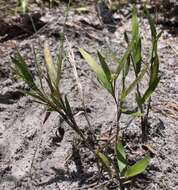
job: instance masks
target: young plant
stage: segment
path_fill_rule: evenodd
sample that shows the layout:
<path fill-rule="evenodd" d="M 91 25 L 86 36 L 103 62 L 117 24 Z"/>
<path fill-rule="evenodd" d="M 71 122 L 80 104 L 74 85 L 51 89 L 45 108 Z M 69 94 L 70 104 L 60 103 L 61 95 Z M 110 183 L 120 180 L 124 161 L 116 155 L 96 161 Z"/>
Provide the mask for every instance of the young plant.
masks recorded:
<path fill-rule="evenodd" d="M 121 115 L 123 111 L 123 104 L 128 95 L 133 91 L 137 84 L 141 81 L 145 74 L 147 70 L 147 67 L 144 68 L 137 77 L 134 81 L 132 81 L 130 85 L 126 88 L 127 87 L 122 87 L 122 89 L 121 93 L 119 95 L 120 90 L 117 94 L 116 85 L 116 83 L 119 76 L 122 72 L 126 66 L 128 62 L 128 57 L 130 53 L 131 49 L 131 46 L 129 46 L 121 60 L 118 60 L 117 67 L 116 71 L 112 73 L 109 68 L 103 56 L 99 51 L 98 53 L 98 57 L 100 62 L 100 66 L 91 55 L 84 50 L 80 48 L 80 52 L 96 74 L 98 80 L 103 87 L 110 93 L 114 100 L 116 105 L 117 111 L 117 118 L 116 125 L 117 123 L 116 140 L 116 144 L 118 141 L 119 133 L 120 129 L 119 122 Z M 126 78 L 126 73 L 125 76 Z"/>
<path fill-rule="evenodd" d="M 148 166 L 150 162 L 150 160 L 149 156 L 145 156 L 145 157 L 138 161 L 134 164 L 130 166 L 128 163 L 125 152 L 124 148 L 121 142 L 115 145 L 117 146 L 115 147 L 116 151 L 116 159 L 117 163 L 115 166 L 110 160 L 109 158 L 102 153 L 98 151 L 97 154 L 98 157 L 104 169 L 108 174 L 112 179 L 114 176 L 118 176 L 120 184 L 119 187 L 120 190 L 124 190 L 127 184 L 128 185 L 130 183 L 132 178 L 144 172 Z M 114 167 L 111 166 L 113 165 Z"/>
<path fill-rule="evenodd" d="M 121 73 L 124 73 L 124 77 L 126 77 L 128 73 L 128 71 L 124 70 L 127 68 L 128 60 L 131 50 L 131 46 L 129 46 L 124 55 L 122 59 L 118 61 L 118 65 L 116 70 L 113 74 L 110 70 L 103 56 L 99 51 L 98 53 L 98 57 L 100 62 L 100 66 L 91 55 L 84 50 L 80 48 L 80 52 L 85 59 L 91 67 L 95 72 L 98 80 L 103 87 L 110 93 L 113 98 L 114 99 L 117 110 L 117 114 L 116 125 L 117 125 L 115 138 L 115 145 L 117 148 L 120 144 L 119 134 L 120 130 L 120 126 L 119 122 L 124 109 L 123 104 L 125 100 L 128 96 L 142 79 L 146 73 L 147 69 L 147 65 L 144 69 L 142 69 L 140 73 L 135 80 L 132 81 L 130 85 L 129 84 L 127 88 L 124 84 L 122 87 L 120 94 L 116 89 L 116 84 L 118 77 Z M 132 177 L 132 174 L 128 174 L 130 173 L 130 169 L 126 170 L 126 173 L 124 173 L 124 177 L 122 174 L 115 164 L 114 159 L 110 158 L 104 154 L 104 153 L 99 150 L 97 150 L 96 154 L 101 164 L 110 177 L 110 178 L 117 177 L 120 183 L 120 188 L 124 190 L 124 186 L 122 178 L 127 178 Z M 136 166 L 132 167 L 130 168 L 132 168 L 131 172 L 135 172 L 135 176 L 136 175 L 142 172 L 147 167 L 148 163 L 143 161 L 143 166 L 142 168 L 140 163 L 138 162 Z M 137 169 L 141 166 L 141 168 L 137 174 Z M 116 155 L 118 154 L 118 150 L 116 148 Z"/>
<path fill-rule="evenodd" d="M 113 98 L 117 110 L 115 139 L 114 146 L 115 154 L 109 155 L 104 147 L 103 150 L 95 140 L 96 138 L 89 124 L 85 132 L 79 127 L 75 119 L 73 111 L 68 100 L 67 95 L 62 95 L 60 90 L 61 70 L 64 54 L 63 44 L 64 42 L 64 36 L 63 36 L 57 62 L 56 64 L 52 58 L 51 54 L 47 41 L 44 45 L 44 53 L 45 71 L 42 70 L 38 63 L 36 63 L 37 71 L 37 77 L 39 81 L 39 86 L 28 68 L 26 62 L 19 52 L 17 52 L 16 56 L 11 58 L 15 66 L 14 70 L 19 77 L 24 80 L 31 90 L 26 92 L 26 93 L 34 98 L 34 101 L 47 106 L 48 110 L 46 116 L 47 119 L 52 111 L 58 112 L 60 116 L 81 138 L 84 144 L 94 155 L 111 178 L 117 178 L 120 185 L 120 189 L 124 189 L 124 184 L 131 178 L 143 172 L 149 164 L 149 156 L 145 156 L 142 160 L 131 166 L 128 164 L 123 146 L 122 147 L 120 136 L 120 121 L 122 114 L 129 114 L 137 116 L 144 113 L 142 109 L 145 102 L 148 100 L 155 89 L 159 81 L 158 74 L 159 64 L 157 52 L 157 41 L 159 36 L 155 34 L 155 28 L 149 16 L 152 35 L 155 37 L 152 39 L 151 66 L 147 64 L 145 65 L 142 64 L 141 44 L 141 39 L 139 35 L 138 20 L 135 10 L 133 10 L 132 29 L 133 40 L 129 41 L 127 35 L 125 35 L 128 45 L 127 49 L 121 59 L 114 57 L 117 63 L 116 70 L 112 72 L 109 67 L 104 56 L 98 51 L 97 53 L 100 64 L 98 64 L 92 56 L 83 49 L 79 49 L 81 54 L 91 67 L 95 73 L 99 82 Z M 136 88 L 136 98 L 138 107 L 131 110 L 125 107 L 125 103 L 128 97 Z M 139 84 L 147 73 L 150 73 L 150 78 L 149 87 L 142 96 L 140 92 Z M 131 83 L 126 85 L 126 79 L 130 73 L 131 62 L 133 66 L 135 74 L 135 78 Z M 122 87 L 117 90 L 117 82 Z M 48 91 L 44 84 L 44 80 L 47 87 Z M 91 139 L 88 134 L 92 135 Z M 88 120 L 86 116 L 87 124 Z M 92 143 L 90 139 L 94 141 Z"/>
<path fill-rule="evenodd" d="M 15 57 L 11 57 L 12 61 L 13 62 L 15 66 L 13 69 L 18 76 L 25 81 L 25 83 L 29 86 L 30 90 L 26 92 L 26 94 L 32 96 L 36 102 L 37 102 L 44 105 L 48 107 L 47 116 L 51 115 L 49 114 L 54 111 L 59 113 L 59 114 L 64 121 L 80 136 L 88 148 L 92 151 L 93 151 L 93 149 L 87 140 L 86 136 L 76 123 L 72 109 L 68 100 L 67 95 L 62 96 L 60 91 L 60 87 L 61 69 L 63 58 L 63 45 L 61 45 L 61 49 L 59 54 L 57 63 L 54 63 L 50 52 L 49 47 L 47 42 L 45 42 L 44 47 L 44 57 L 45 61 L 46 73 L 42 72 L 39 65 L 36 63 L 37 68 L 38 80 L 40 81 L 40 85 L 37 85 L 37 84 L 27 66 L 26 62 L 19 52 L 17 53 Z M 48 87 L 49 92 L 47 92 L 44 86 L 44 78 L 46 82 Z"/>
<path fill-rule="evenodd" d="M 144 142 L 147 141 L 148 137 L 148 132 L 149 134 L 148 127 L 149 127 L 148 118 L 150 108 L 151 96 L 154 92 L 157 87 L 160 80 L 159 71 L 159 60 L 157 50 L 157 44 L 159 39 L 161 35 L 161 33 L 157 34 L 155 22 L 154 21 L 150 15 L 147 9 L 145 8 L 146 15 L 148 19 L 151 31 L 152 45 L 150 53 L 151 54 L 148 63 L 145 63 L 148 65 L 149 69 L 148 76 L 149 74 L 149 81 L 148 86 L 145 91 L 145 92 L 141 93 L 140 86 L 141 85 L 137 84 L 136 93 L 135 92 L 136 98 L 135 96 L 139 111 L 142 113 L 141 119 L 142 141 Z M 135 75 L 136 79 L 140 73 L 143 66 L 142 52 L 141 47 L 141 38 L 139 30 L 139 23 L 136 8 L 133 9 L 132 18 L 132 40 L 131 42 L 133 46 L 130 56 L 131 56 L 133 66 Z M 128 38 L 126 38 L 126 41 L 128 41 Z"/>
<path fill-rule="evenodd" d="M 128 163 L 124 149 L 122 143 L 118 143 L 116 146 L 116 150 L 117 166 L 119 169 L 119 171 L 122 182 L 123 185 L 128 183 L 131 178 L 136 176 L 144 172 L 148 166 L 150 162 L 150 160 L 149 156 L 146 156 L 142 159 L 136 162 L 134 165 L 130 166 L 129 167 Z"/>
<path fill-rule="evenodd" d="M 135 7 L 133 8 L 132 23 L 132 38 L 131 42 L 125 32 L 125 38 L 128 44 L 128 46 L 122 58 L 118 59 L 114 54 L 114 59 L 117 63 L 117 67 L 115 71 L 111 72 L 110 68 L 109 68 L 105 58 L 100 52 L 97 52 L 98 57 L 100 65 L 98 64 L 92 56 L 87 52 L 83 49 L 80 49 L 80 53 L 91 67 L 95 73 L 100 84 L 110 93 L 114 100 L 117 109 L 116 128 L 115 140 L 116 152 L 119 170 L 118 178 L 120 182 L 120 187 L 124 188 L 123 187 L 123 180 L 134 176 L 144 171 L 148 165 L 149 161 L 149 157 L 147 156 L 142 160 L 138 162 L 134 165 L 129 168 L 127 163 L 126 163 L 124 150 L 122 146 L 121 141 L 119 138 L 120 126 L 119 122 L 122 114 L 127 114 L 135 116 L 141 116 L 141 120 L 142 134 L 143 141 L 145 141 L 147 134 L 145 131 L 147 119 L 148 119 L 149 103 L 146 114 L 144 109 L 146 101 L 149 100 L 152 94 L 155 90 L 157 86 L 160 79 L 158 75 L 159 67 L 159 63 L 157 51 L 157 42 L 160 36 L 160 34 L 157 35 L 155 25 L 153 21 L 148 12 L 147 13 L 152 35 L 152 47 L 150 64 L 143 64 L 141 46 L 141 39 L 139 31 L 139 24 L 137 14 Z M 115 166 L 114 159 L 110 158 L 103 153 L 98 150 L 97 155 L 104 169 L 106 170 L 110 177 L 114 177 L 113 176 L 112 168 L 115 168 L 115 174 L 118 168 Z M 132 110 L 127 109 L 124 103 L 126 102 L 127 98 L 135 89 L 136 87 L 136 99 L 137 107 Z M 150 78 L 148 87 L 142 95 L 140 88 L 140 83 L 144 77 L 148 72 Z M 135 79 L 128 85 L 126 85 L 126 79 L 129 73 L 131 62 L 132 64 L 135 75 Z M 122 88 L 119 90 L 116 89 L 116 84 L 118 81 Z"/>

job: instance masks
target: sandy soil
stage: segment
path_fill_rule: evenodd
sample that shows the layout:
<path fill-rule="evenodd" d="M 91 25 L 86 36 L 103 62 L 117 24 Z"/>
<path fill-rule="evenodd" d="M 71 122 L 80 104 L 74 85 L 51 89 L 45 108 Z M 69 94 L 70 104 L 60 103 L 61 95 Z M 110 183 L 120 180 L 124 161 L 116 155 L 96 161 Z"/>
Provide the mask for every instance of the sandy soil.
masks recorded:
<path fill-rule="evenodd" d="M 43 55 L 42 46 L 44 40 L 48 38 L 53 55 L 57 52 L 59 37 L 58 33 L 62 31 L 62 27 L 64 20 L 64 4 L 49 10 L 47 9 L 41 19 L 47 24 L 37 32 L 38 33 L 31 36 L 18 38 L 8 39 L 0 43 L 0 147 L 0 189 L 5 190 L 11 190 L 15 189 L 20 190 L 28 189 L 41 190 L 54 190 L 59 189 L 63 190 L 87 189 L 109 189 L 109 187 L 89 187 L 92 183 L 92 177 L 96 175 L 96 167 L 89 164 L 93 157 L 85 150 L 81 149 L 81 159 L 85 160 L 82 169 L 78 167 L 77 160 L 70 158 L 73 147 L 73 142 L 76 137 L 69 127 L 61 120 L 57 114 L 53 113 L 43 126 L 43 122 L 45 115 L 45 107 L 33 102 L 29 97 L 24 96 L 20 91 L 27 87 L 20 80 L 16 80 L 10 69 L 11 63 L 9 57 L 18 48 L 28 61 L 30 69 L 34 72 L 34 61 L 31 47 L 33 46 L 37 49 L 38 59 L 42 62 Z M 158 47 L 161 62 L 160 69 L 162 76 L 161 81 L 152 101 L 152 107 L 150 115 L 151 130 L 150 139 L 148 144 L 152 152 L 152 157 L 150 166 L 148 172 L 136 181 L 131 189 L 162 190 L 178 190 L 178 94 L 178 37 L 168 32 L 165 28 Z M 97 48 L 108 53 L 108 47 L 121 55 L 126 45 L 123 36 L 124 31 L 130 31 L 131 22 L 130 18 L 131 12 L 131 6 L 125 6 L 114 15 L 114 26 L 111 31 L 107 28 L 107 24 L 102 25 L 97 15 L 94 5 L 92 4 L 86 12 L 79 12 L 72 8 L 69 13 L 66 35 L 74 50 L 79 74 L 85 93 L 85 99 L 92 125 L 95 130 L 103 133 L 108 131 L 110 126 L 114 126 L 115 113 L 114 104 L 109 95 L 101 88 L 90 69 L 79 54 L 78 47 L 82 47 L 95 54 Z M 62 76 L 61 87 L 62 93 L 67 94 L 74 109 L 81 108 L 81 103 L 71 65 L 65 61 Z M 146 20 L 142 17 L 141 22 L 141 28 L 143 32 L 143 41 L 145 46 L 143 50 L 146 54 L 150 41 L 150 34 L 148 24 Z M 128 129 L 126 136 L 132 141 L 136 140 L 139 136 L 138 122 L 136 120 Z M 55 143 L 55 133 L 59 125 L 65 129 L 64 139 L 59 143 Z M 78 115 L 77 120 L 82 127 L 86 125 L 82 115 Z M 162 25 L 158 25 L 158 30 L 163 30 Z M 122 123 L 123 127 L 127 121 L 123 119 Z"/>

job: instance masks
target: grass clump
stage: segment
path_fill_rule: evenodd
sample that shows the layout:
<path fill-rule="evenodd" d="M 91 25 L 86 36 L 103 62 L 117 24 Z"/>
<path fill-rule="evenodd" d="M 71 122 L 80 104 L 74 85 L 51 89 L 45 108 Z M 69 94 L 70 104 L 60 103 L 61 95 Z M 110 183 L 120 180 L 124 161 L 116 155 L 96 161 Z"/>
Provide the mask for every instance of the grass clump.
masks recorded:
<path fill-rule="evenodd" d="M 24 80 L 31 90 L 25 93 L 33 97 L 35 101 L 48 107 L 47 116 L 49 116 L 51 112 L 57 112 L 60 116 L 81 138 L 85 147 L 89 149 L 94 155 L 100 174 L 104 170 L 108 175 L 110 179 L 118 179 L 118 187 L 123 190 L 130 181 L 130 179 L 145 171 L 145 170 L 149 164 L 150 159 L 147 155 L 136 163 L 130 166 L 127 159 L 122 141 L 122 135 L 120 135 L 120 120 L 123 114 L 131 115 L 135 117 L 141 117 L 141 123 L 142 139 L 144 143 L 148 138 L 148 130 L 147 128 L 151 97 L 157 86 L 160 80 L 159 71 L 159 62 L 157 50 L 157 44 L 161 33 L 157 34 L 154 21 L 146 10 L 145 11 L 150 25 L 152 40 L 152 48 L 151 46 L 149 61 L 144 64 L 142 52 L 141 48 L 142 46 L 139 28 L 139 23 L 136 8 L 133 8 L 132 19 L 132 37 L 130 40 L 125 32 L 125 39 L 128 45 L 121 59 L 114 57 L 117 62 L 117 67 L 115 71 L 111 71 L 106 61 L 106 59 L 98 50 L 99 65 L 95 60 L 88 52 L 83 49 L 80 49 L 80 53 L 90 66 L 95 73 L 102 87 L 106 89 L 113 99 L 117 109 L 116 128 L 114 144 L 110 143 L 103 147 L 96 141 L 96 136 L 92 129 L 86 111 L 85 114 L 85 118 L 89 126 L 84 130 L 81 129 L 75 119 L 74 113 L 67 96 L 61 94 L 60 89 L 61 71 L 64 55 L 64 38 L 62 38 L 59 52 L 56 63 L 53 61 L 47 41 L 44 45 L 44 61 L 46 70 L 44 72 L 37 63 L 37 72 L 40 83 L 38 86 L 28 68 L 24 59 L 19 53 L 14 57 L 12 57 L 12 61 L 15 65 L 14 70 L 19 77 Z M 125 107 L 128 96 L 133 94 L 134 91 L 135 101 L 137 106 L 132 109 Z M 146 75 L 149 76 L 149 80 L 148 85 L 144 91 L 140 89 L 140 84 Z M 127 85 L 126 80 L 129 76 L 132 67 L 136 78 Z M 113 147 L 113 154 L 108 153 L 107 148 L 108 146 Z M 71 63 L 74 59 L 72 52 L 68 59 Z M 77 80 L 79 79 L 74 65 L 74 73 Z M 44 85 L 44 80 L 48 87 L 48 92 L 46 92 Z M 118 91 L 117 87 L 117 82 L 121 87 Z M 85 112 L 85 106 L 83 102 L 83 107 Z M 80 90 L 82 88 L 78 82 Z"/>

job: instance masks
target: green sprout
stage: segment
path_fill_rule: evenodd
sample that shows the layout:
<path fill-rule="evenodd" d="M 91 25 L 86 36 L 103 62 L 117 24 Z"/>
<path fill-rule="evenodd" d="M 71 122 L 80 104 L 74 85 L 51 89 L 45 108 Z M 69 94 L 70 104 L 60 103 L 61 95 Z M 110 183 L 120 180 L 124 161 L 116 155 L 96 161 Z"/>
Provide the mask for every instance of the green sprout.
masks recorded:
<path fill-rule="evenodd" d="M 126 185 L 129 183 L 130 183 L 130 179 L 144 172 L 147 168 L 150 162 L 150 157 L 148 156 L 146 156 L 142 159 L 138 161 L 134 164 L 130 166 L 128 163 L 125 152 L 124 148 L 121 142 L 117 144 L 116 145 L 116 157 L 117 163 L 115 166 L 110 160 L 107 156 L 102 153 L 98 151 L 97 154 L 101 164 L 110 177 L 111 178 L 112 178 L 115 176 L 113 175 L 118 176 L 120 184 L 120 190 L 124 190 Z M 112 166 L 113 164 L 113 168 Z"/>
<path fill-rule="evenodd" d="M 112 96 L 116 104 L 117 110 L 117 124 L 116 141 L 118 140 L 119 128 L 119 121 L 121 114 L 128 114 L 134 116 L 141 116 L 141 122 L 142 138 L 143 142 L 147 140 L 148 134 L 148 116 L 150 107 L 151 97 L 157 87 L 160 80 L 159 71 L 159 60 L 157 50 L 157 44 L 160 37 L 161 33 L 157 34 L 155 25 L 154 21 L 146 9 L 145 8 L 146 13 L 149 23 L 151 32 L 152 40 L 151 54 L 149 59 L 149 63 L 144 64 L 143 59 L 141 46 L 142 46 L 140 33 L 139 30 L 139 23 L 136 9 L 134 6 L 132 13 L 132 39 L 130 40 L 125 32 L 125 39 L 128 44 L 128 46 L 122 58 L 118 59 L 113 52 L 114 58 L 117 63 L 117 67 L 115 71 L 111 72 L 107 64 L 103 55 L 98 51 L 98 56 L 100 64 L 97 64 L 93 57 L 89 53 L 82 49 L 80 49 L 80 52 L 84 58 L 91 67 L 96 74 L 97 78 L 100 83 Z M 136 88 L 135 98 L 137 107 L 130 110 L 125 107 L 124 104 L 126 102 L 127 98 Z M 140 84 L 147 73 L 149 76 L 149 81 L 148 86 L 145 90 L 145 92 L 141 92 L 140 88 Z M 126 81 L 132 64 L 135 75 L 135 79 L 127 86 Z M 121 81 L 118 83 L 122 85 L 121 91 L 117 92 L 116 88 L 116 84 L 120 75 L 121 75 Z"/>

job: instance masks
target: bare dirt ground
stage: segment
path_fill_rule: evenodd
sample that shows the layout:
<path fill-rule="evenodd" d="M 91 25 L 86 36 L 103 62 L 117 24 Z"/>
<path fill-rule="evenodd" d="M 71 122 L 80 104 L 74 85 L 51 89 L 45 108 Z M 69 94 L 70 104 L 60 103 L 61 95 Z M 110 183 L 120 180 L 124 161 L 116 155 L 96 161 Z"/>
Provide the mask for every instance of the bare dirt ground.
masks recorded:
<path fill-rule="evenodd" d="M 42 28 L 35 34 L 30 34 L 26 30 L 16 36 L 7 37 L 1 40 L 0 47 L 0 159 L 0 189 L 5 190 L 11 190 L 15 189 L 20 190 L 28 189 L 41 190 L 55 190 L 59 189 L 63 190 L 88 189 L 117 189 L 112 186 L 92 185 L 95 181 L 96 167 L 90 164 L 93 157 L 86 150 L 80 149 L 80 157 L 70 156 L 74 148 L 73 141 L 76 137 L 74 133 L 60 119 L 54 112 L 43 126 L 43 122 L 45 115 L 45 107 L 33 102 L 29 97 L 24 96 L 21 91 L 25 88 L 24 83 L 15 78 L 10 68 L 11 67 L 10 56 L 14 54 L 15 50 L 19 49 L 28 61 L 30 69 L 34 72 L 34 62 L 32 50 L 32 45 L 36 48 L 39 61 L 43 62 L 43 43 L 47 38 L 54 56 L 56 52 L 59 44 L 59 34 L 63 29 L 65 4 L 60 3 L 59 5 L 51 9 L 46 8 L 41 18 Z M 150 131 L 150 139 L 147 145 L 147 150 L 152 156 L 151 163 L 147 173 L 138 178 L 131 189 L 162 190 L 178 190 L 178 77 L 178 40 L 176 24 L 176 19 L 173 26 L 167 25 L 167 29 L 161 25 L 157 25 L 158 30 L 163 30 L 163 34 L 160 40 L 158 48 L 161 63 L 160 70 L 162 77 L 160 84 L 153 97 L 150 118 L 151 127 Z M 126 5 L 117 11 L 113 16 L 113 20 L 109 21 L 112 27 L 108 28 L 107 22 L 103 24 L 97 13 L 95 5 L 91 2 L 85 11 L 77 10 L 74 5 L 69 12 L 66 35 L 75 53 L 78 71 L 85 93 L 85 99 L 91 122 L 97 133 L 104 133 L 108 131 L 110 127 L 115 125 L 115 113 L 114 104 L 108 94 L 101 88 L 87 64 L 81 57 L 77 48 L 82 47 L 95 54 L 97 48 L 109 53 L 109 48 L 121 56 L 126 45 L 123 34 L 125 30 L 129 32 L 131 29 L 131 5 Z M 77 87 L 70 63 L 64 62 L 61 85 L 62 93 L 67 94 L 74 109 L 80 109 L 81 104 Z M 139 136 L 138 122 L 136 121 L 129 126 L 126 136 L 128 140 L 135 142 L 136 150 L 132 149 L 130 151 L 135 155 L 140 156 L 138 140 Z M 143 36 L 144 45 L 143 52 L 146 53 L 150 43 L 150 34 L 147 20 L 141 16 L 141 28 Z M 59 125 L 65 129 L 64 139 L 60 142 L 57 142 L 55 133 Z M 86 126 L 82 115 L 78 114 L 77 119 L 81 126 Z M 82 166 L 80 163 L 80 159 L 85 160 Z M 122 123 L 128 122 L 123 119 Z M 65 47 L 67 50 L 67 45 L 65 42 Z"/>

